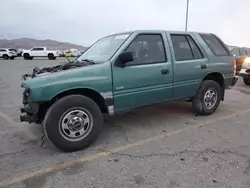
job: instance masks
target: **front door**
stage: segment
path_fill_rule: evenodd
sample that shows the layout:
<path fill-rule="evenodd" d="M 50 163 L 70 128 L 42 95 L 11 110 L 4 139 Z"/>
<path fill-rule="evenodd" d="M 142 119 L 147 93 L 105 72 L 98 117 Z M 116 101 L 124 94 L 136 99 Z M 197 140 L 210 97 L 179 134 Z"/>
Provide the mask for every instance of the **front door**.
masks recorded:
<path fill-rule="evenodd" d="M 167 44 L 166 46 L 166 36 L 162 33 L 153 33 L 148 34 L 138 34 L 126 49 L 125 51 L 132 51 L 134 56 L 134 61 L 127 63 L 124 68 L 116 67 L 113 63 L 113 79 L 114 101 L 115 111 L 125 110 L 130 109 L 136 107 L 148 105 L 170 99 L 172 98 L 173 84 L 173 73 L 171 59 L 169 49 Z"/>

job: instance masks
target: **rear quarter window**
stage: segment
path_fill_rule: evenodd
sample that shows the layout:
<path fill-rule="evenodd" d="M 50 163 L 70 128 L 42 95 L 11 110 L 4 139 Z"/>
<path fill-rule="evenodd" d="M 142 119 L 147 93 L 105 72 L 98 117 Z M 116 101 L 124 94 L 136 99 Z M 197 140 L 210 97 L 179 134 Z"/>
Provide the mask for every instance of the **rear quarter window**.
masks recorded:
<path fill-rule="evenodd" d="M 210 34 L 200 34 L 201 37 L 205 42 L 215 56 L 230 56 L 230 55 L 226 48 L 214 35 Z"/>

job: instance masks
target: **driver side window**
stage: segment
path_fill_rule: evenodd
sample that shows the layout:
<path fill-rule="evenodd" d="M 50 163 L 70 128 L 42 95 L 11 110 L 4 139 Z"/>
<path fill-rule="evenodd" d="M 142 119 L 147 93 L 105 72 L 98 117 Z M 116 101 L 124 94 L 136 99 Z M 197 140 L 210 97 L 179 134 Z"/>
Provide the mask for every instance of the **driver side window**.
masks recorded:
<path fill-rule="evenodd" d="M 164 46 L 162 36 L 161 34 L 140 34 L 142 35 L 138 35 L 128 47 L 125 51 L 130 51 L 133 53 L 134 61 L 127 64 L 128 66 L 142 64 L 146 64 L 159 63 L 166 62 L 167 60 Z"/>

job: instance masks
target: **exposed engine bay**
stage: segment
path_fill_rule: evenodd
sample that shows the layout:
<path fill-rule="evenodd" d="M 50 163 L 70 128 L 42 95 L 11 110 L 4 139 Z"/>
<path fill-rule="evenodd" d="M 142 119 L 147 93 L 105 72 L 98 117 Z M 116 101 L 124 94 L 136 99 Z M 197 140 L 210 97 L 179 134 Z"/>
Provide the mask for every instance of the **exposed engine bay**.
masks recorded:
<path fill-rule="evenodd" d="M 76 68 L 84 66 L 96 64 L 94 61 L 90 60 L 84 60 L 80 62 L 81 61 L 76 60 L 75 62 L 71 62 L 55 66 L 50 67 L 46 67 L 41 69 L 37 67 L 33 68 L 33 69 L 32 73 L 28 73 L 22 76 L 23 80 L 26 80 L 28 78 L 33 78 L 39 75 L 45 74 L 49 74 L 62 71 L 65 70 Z"/>

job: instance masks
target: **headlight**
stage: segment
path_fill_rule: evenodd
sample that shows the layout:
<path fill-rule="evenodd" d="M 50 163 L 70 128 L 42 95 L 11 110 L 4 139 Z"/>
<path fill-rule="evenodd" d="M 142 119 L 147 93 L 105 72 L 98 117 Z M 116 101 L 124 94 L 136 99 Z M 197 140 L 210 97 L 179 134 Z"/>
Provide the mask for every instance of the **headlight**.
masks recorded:
<path fill-rule="evenodd" d="M 244 61 L 244 63 L 250 63 L 250 57 L 246 57 Z"/>

